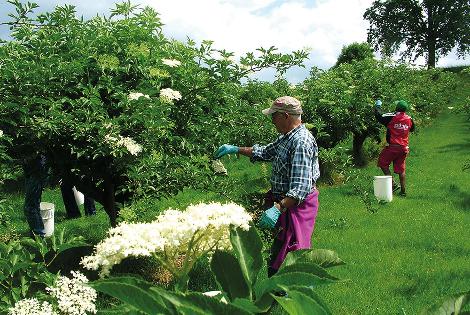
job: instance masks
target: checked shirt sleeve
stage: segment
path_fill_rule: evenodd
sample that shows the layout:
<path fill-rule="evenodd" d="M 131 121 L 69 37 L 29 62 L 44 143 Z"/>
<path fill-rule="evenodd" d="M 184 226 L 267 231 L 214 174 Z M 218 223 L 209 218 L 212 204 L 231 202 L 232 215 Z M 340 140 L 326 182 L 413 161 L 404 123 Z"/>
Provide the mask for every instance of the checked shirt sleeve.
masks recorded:
<path fill-rule="evenodd" d="M 265 146 L 262 146 L 257 144 L 253 145 L 252 150 L 252 156 L 250 159 L 251 162 L 260 161 L 272 161 L 274 158 L 276 154 L 276 148 L 279 140 L 276 140 L 276 141 Z"/>
<path fill-rule="evenodd" d="M 290 178 L 289 189 L 286 195 L 295 199 L 299 202 L 302 202 L 311 191 L 316 180 L 319 176 L 317 154 L 316 148 L 303 142 L 299 142 L 292 154 L 292 162 L 290 172 Z"/>

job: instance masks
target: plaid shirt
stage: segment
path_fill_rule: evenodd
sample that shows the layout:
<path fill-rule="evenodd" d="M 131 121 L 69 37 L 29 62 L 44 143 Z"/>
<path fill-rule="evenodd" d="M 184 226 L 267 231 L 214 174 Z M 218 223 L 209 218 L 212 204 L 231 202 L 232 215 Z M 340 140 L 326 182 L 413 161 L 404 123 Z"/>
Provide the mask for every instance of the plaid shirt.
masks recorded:
<path fill-rule="evenodd" d="M 306 129 L 304 125 L 300 125 L 286 134 L 279 137 L 276 141 L 265 146 L 261 146 L 256 144 L 253 147 L 251 161 L 272 161 L 272 174 L 270 180 L 273 194 L 284 195 L 296 199 L 299 203 L 303 201 L 309 193 L 311 193 L 320 174 L 318 162 L 318 148 L 315 140 L 311 133 Z"/>

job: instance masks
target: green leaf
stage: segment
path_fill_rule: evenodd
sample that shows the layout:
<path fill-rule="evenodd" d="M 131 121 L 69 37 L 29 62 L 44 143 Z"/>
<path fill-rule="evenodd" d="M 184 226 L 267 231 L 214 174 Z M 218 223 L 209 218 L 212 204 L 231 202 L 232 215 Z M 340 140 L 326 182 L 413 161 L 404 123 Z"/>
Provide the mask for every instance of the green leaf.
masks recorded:
<path fill-rule="evenodd" d="M 247 299 L 241 298 L 237 298 L 231 303 L 249 312 L 256 313 L 261 313 L 264 311 L 263 310 L 255 305 L 253 301 Z"/>
<path fill-rule="evenodd" d="M 465 305 L 467 305 L 470 300 L 470 291 L 467 292 L 455 294 L 447 298 L 442 302 L 434 305 L 424 310 L 419 314 L 423 315 L 458 315 Z"/>
<path fill-rule="evenodd" d="M 279 275 L 275 275 L 262 281 L 259 285 L 257 284 L 255 288 L 256 292 L 256 296 L 258 299 L 263 297 L 263 295 L 270 293 L 276 290 L 280 290 L 281 287 L 300 286 L 312 287 L 324 284 L 332 283 L 333 281 L 329 279 L 325 278 L 321 278 L 317 276 L 308 273 L 302 272 L 291 272 L 282 274 Z"/>
<path fill-rule="evenodd" d="M 210 315 L 228 314 L 233 315 L 242 315 L 251 314 L 251 313 L 233 304 L 226 304 L 220 301 L 215 298 L 204 295 L 198 292 L 194 292 L 186 294 L 170 292 L 166 291 L 161 294 L 175 305 L 179 313 L 191 315 L 193 314 Z M 152 290 L 156 290 L 155 286 Z M 160 289 L 159 289 L 159 291 L 165 291 Z"/>
<path fill-rule="evenodd" d="M 314 263 L 324 268 L 328 268 L 331 267 L 346 264 L 339 258 L 337 253 L 331 250 L 321 249 L 309 249 L 305 250 L 300 250 L 289 252 L 286 257 L 286 258 L 280 268 L 291 265 L 297 262 L 307 262 Z"/>
<path fill-rule="evenodd" d="M 250 298 L 251 290 L 244 277 L 239 263 L 233 255 L 229 253 L 221 251 L 217 251 L 212 255 L 211 265 L 211 269 L 214 274 L 217 281 L 224 291 L 227 293 L 230 300 L 237 298 Z"/>
<path fill-rule="evenodd" d="M 96 314 L 99 315 L 138 315 L 143 314 L 143 313 L 128 305 L 122 304 L 109 309 L 99 310 L 98 310 Z"/>
<path fill-rule="evenodd" d="M 242 228 L 231 229 L 231 233 L 230 237 L 234 252 L 238 260 L 242 272 L 250 288 L 256 283 L 257 277 L 263 265 L 264 261 L 261 254 L 262 250 L 262 242 L 256 230 L 252 225 L 249 230 L 245 232 Z"/>
<path fill-rule="evenodd" d="M 308 295 L 302 292 L 295 290 L 286 290 L 288 296 L 284 297 L 272 296 L 282 307 L 288 314 L 293 315 L 316 314 L 320 315 L 327 314 L 331 314 L 331 312 L 323 307 L 323 302 L 315 295 Z"/>
<path fill-rule="evenodd" d="M 116 277 L 112 278 L 99 280 L 90 283 L 90 286 L 96 290 L 107 294 L 114 297 L 138 310 L 147 314 L 168 313 L 165 304 L 160 296 L 150 289 L 152 284 L 134 277 Z"/>
<path fill-rule="evenodd" d="M 338 280 L 340 279 L 336 277 L 331 275 L 323 268 L 316 264 L 307 262 L 297 262 L 296 264 L 284 266 L 280 268 L 276 275 L 279 275 L 292 272 L 302 272 L 310 274 L 317 276 L 321 278 L 326 278 L 332 280 Z"/>

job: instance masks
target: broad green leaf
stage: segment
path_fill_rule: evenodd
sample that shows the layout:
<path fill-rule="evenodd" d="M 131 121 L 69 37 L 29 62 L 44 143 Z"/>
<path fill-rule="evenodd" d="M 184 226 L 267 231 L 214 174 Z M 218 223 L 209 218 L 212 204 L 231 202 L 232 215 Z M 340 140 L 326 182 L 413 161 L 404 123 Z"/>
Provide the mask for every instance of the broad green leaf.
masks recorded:
<path fill-rule="evenodd" d="M 325 310 L 329 313 L 331 313 L 331 312 L 325 302 L 317 295 L 312 287 L 298 286 L 293 286 L 289 288 L 281 288 L 289 294 L 291 290 L 299 292 L 313 299 Z"/>
<path fill-rule="evenodd" d="M 329 279 L 325 278 L 321 278 L 317 276 L 308 273 L 302 272 L 291 272 L 282 274 L 278 275 L 275 275 L 262 281 L 259 285 L 257 284 L 255 288 L 257 300 L 264 295 L 272 292 L 276 290 L 280 290 L 280 287 L 301 286 L 313 287 L 324 284 L 332 283 L 333 281 Z"/>
<path fill-rule="evenodd" d="M 280 297 L 273 295 L 273 297 L 282 307 L 288 314 L 293 315 L 297 315 L 314 314 L 316 315 L 331 314 L 329 311 L 324 309 L 321 304 L 314 298 L 303 293 L 299 291 L 293 290 L 287 290 L 288 295 L 285 297 Z"/>
<path fill-rule="evenodd" d="M 107 294 L 114 297 L 127 304 L 147 314 L 168 313 L 164 303 L 161 297 L 153 291 L 150 290 L 152 284 L 134 277 L 117 277 L 113 278 L 98 280 L 90 283 L 90 286 L 96 290 Z"/>
<path fill-rule="evenodd" d="M 221 251 L 216 251 L 212 257 L 211 264 L 211 269 L 214 274 L 217 281 L 223 290 L 227 293 L 230 300 L 237 298 L 250 298 L 251 292 L 249 285 L 244 278 L 239 264 L 236 258 L 232 254 Z"/>
<path fill-rule="evenodd" d="M 231 303 L 249 312 L 256 313 L 261 313 L 264 311 L 263 310 L 255 305 L 253 301 L 247 299 L 241 298 L 237 298 Z"/>
<path fill-rule="evenodd" d="M 181 293 L 171 292 L 158 288 L 152 286 L 151 291 L 159 292 L 162 297 L 166 299 L 174 305 L 178 311 L 178 314 L 189 314 L 187 315 L 196 314 L 213 315 L 226 314 L 241 315 L 252 314 L 249 312 L 244 310 L 233 304 L 227 304 L 218 300 L 217 298 L 207 296 L 198 292 L 193 292 L 185 294 Z"/>
<path fill-rule="evenodd" d="M 262 242 L 256 230 L 252 225 L 249 230 L 245 232 L 242 228 L 231 229 L 231 235 L 230 237 L 234 252 L 238 260 L 242 272 L 250 287 L 256 283 L 257 277 L 263 265 L 264 261 L 261 254 L 262 248 Z"/>
<path fill-rule="evenodd" d="M 122 304 L 124 305 L 119 305 L 109 309 L 99 310 L 98 310 L 96 314 L 99 315 L 139 315 L 143 314 L 143 313 L 128 305 Z"/>
<path fill-rule="evenodd" d="M 336 277 L 331 275 L 323 268 L 316 264 L 307 262 L 298 262 L 292 265 L 283 266 L 275 275 L 279 275 L 292 272 L 302 272 L 310 274 L 317 276 L 321 278 L 325 278 L 333 280 L 340 280 Z"/>
<path fill-rule="evenodd" d="M 314 263 L 324 268 L 326 268 L 346 264 L 339 258 L 337 253 L 331 250 L 321 249 L 307 249 L 305 250 L 299 250 L 288 253 L 281 267 L 281 268 L 286 266 L 291 265 L 297 262 L 309 262 Z"/>
<path fill-rule="evenodd" d="M 419 314 L 424 315 L 458 315 L 464 306 L 467 305 L 470 300 L 470 291 L 456 294 L 447 298 L 442 302 L 434 305 L 427 309 L 424 310 Z"/>

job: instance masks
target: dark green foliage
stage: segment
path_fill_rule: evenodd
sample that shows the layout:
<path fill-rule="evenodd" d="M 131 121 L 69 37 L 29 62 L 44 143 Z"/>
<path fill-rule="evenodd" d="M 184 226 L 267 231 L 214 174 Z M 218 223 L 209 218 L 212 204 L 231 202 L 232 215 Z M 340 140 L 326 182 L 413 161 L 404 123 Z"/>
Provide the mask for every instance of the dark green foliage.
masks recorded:
<path fill-rule="evenodd" d="M 347 46 L 343 46 L 343 47 L 335 65 L 335 67 L 343 63 L 351 63 L 354 61 L 360 61 L 365 59 L 374 58 L 373 50 L 369 43 L 354 43 Z"/>
<path fill-rule="evenodd" d="M 404 43 L 407 49 L 401 53 L 401 57 L 415 60 L 420 56 L 426 56 L 428 68 L 434 67 L 439 57 L 447 55 L 452 49 L 456 48 L 459 57 L 463 57 L 470 52 L 470 2 L 466 0 L 426 0 L 422 1 L 406 0 L 377 0 L 364 12 L 364 18 L 370 22 L 370 27 L 368 31 L 368 42 L 372 44 L 375 50 L 379 50 L 385 55 L 389 56 L 399 50 Z"/>

